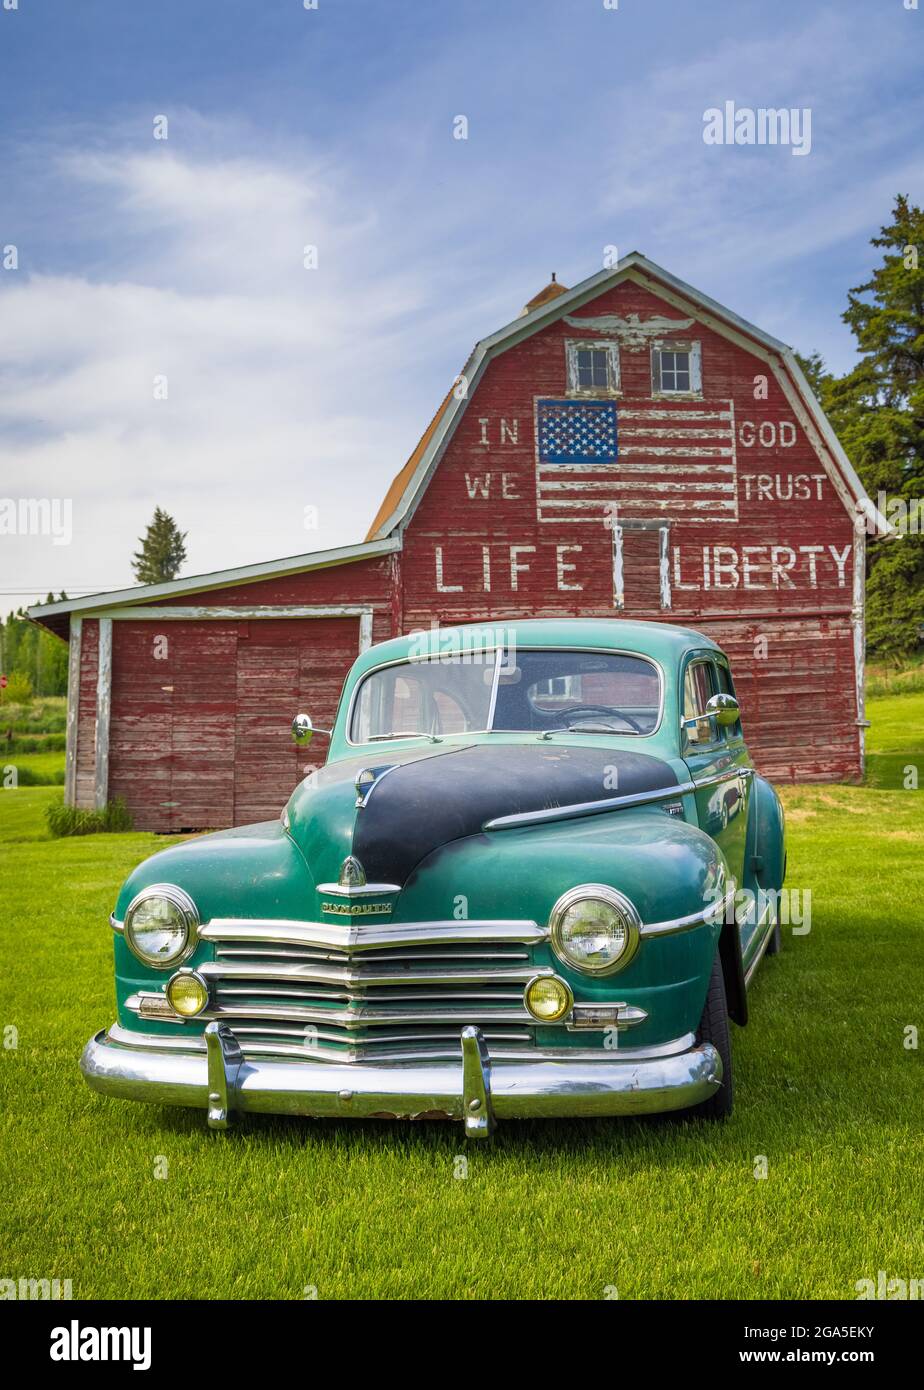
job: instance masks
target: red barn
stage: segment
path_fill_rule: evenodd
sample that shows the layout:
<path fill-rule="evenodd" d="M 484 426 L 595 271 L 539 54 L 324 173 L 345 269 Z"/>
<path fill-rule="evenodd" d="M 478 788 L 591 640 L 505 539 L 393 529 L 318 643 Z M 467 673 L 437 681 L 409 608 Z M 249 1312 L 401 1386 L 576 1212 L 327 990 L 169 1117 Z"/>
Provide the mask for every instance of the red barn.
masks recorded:
<path fill-rule="evenodd" d="M 863 771 L 864 532 L 855 519 L 873 508 L 788 347 L 635 253 L 568 290 L 553 280 L 512 323 L 480 342 L 407 463 L 392 483 L 364 544 L 34 608 L 30 616 L 71 642 L 66 799 L 85 807 L 123 796 L 140 828 L 175 830 L 226 826 L 277 815 L 307 756 L 289 738 L 292 714 L 306 707 L 320 725 L 332 719 L 343 677 L 357 652 L 373 641 L 431 624 L 567 614 L 640 618 L 690 625 L 715 638 L 732 658 L 750 746 L 761 769 L 776 780 L 857 778 Z"/>

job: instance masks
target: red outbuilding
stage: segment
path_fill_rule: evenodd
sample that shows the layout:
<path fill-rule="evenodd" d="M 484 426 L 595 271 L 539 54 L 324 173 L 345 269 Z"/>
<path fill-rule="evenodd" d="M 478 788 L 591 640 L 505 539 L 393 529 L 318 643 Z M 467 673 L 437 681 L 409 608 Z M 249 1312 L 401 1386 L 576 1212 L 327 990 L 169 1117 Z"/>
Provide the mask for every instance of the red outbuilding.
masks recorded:
<path fill-rule="evenodd" d="M 228 826 L 275 816 L 309 760 L 323 760 L 323 748 L 299 751 L 290 740 L 291 716 L 304 707 L 321 726 L 332 720 L 345 672 L 367 644 L 423 626 L 539 616 L 596 616 L 666 621 L 700 629 L 721 644 L 732 660 L 750 748 L 761 770 L 776 781 L 858 778 L 863 769 L 864 514 L 880 521 L 788 347 L 634 252 L 569 291 L 553 280 L 512 323 L 480 342 L 383 501 L 365 542 L 353 546 L 32 608 L 31 617 L 70 642 L 66 800 L 85 808 L 123 797 L 138 827 L 166 831 Z"/>

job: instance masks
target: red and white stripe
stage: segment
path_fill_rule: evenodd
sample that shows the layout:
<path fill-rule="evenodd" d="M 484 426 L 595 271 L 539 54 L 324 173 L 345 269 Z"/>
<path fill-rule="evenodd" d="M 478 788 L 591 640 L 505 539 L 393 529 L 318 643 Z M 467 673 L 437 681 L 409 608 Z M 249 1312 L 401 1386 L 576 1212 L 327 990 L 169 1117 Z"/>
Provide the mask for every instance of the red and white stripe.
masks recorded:
<path fill-rule="evenodd" d="M 615 514 L 628 520 L 657 519 L 695 522 L 738 521 L 738 498 L 733 401 L 658 401 L 648 406 L 617 406 L 618 461 L 604 464 L 537 464 L 537 513 L 539 522 L 599 522 Z"/>

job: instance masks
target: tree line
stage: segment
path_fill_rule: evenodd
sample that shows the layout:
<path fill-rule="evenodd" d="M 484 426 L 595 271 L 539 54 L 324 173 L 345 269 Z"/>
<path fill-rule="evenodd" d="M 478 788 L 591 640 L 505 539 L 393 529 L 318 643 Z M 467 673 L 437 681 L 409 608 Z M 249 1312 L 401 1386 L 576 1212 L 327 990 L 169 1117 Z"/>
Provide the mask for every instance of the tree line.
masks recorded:
<path fill-rule="evenodd" d="M 905 196 L 896 197 L 891 220 L 870 243 L 884 252 L 869 281 L 848 291 L 848 303 L 842 317 L 854 333 L 859 360 L 843 377 L 831 374 L 817 352 L 799 362 L 866 490 L 899 532 L 898 538 L 872 539 L 868 547 L 867 598 L 867 647 L 871 656 L 899 662 L 919 649 L 924 635 L 924 288 L 924 213 Z"/>
<path fill-rule="evenodd" d="M 35 696 L 65 695 L 67 690 L 68 652 L 66 644 L 46 630 L 29 621 L 22 607 L 0 622 L 0 673 L 7 681 L 0 691 L 0 698 L 6 703 L 19 703 Z M 138 583 L 147 585 L 175 579 L 186 558 L 185 533 L 180 532 L 173 518 L 158 506 L 133 558 L 133 572 Z M 49 592 L 44 602 L 55 602 L 55 596 Z M 62 592 L 56 601 L 64 601 L 68 596 Z"/>

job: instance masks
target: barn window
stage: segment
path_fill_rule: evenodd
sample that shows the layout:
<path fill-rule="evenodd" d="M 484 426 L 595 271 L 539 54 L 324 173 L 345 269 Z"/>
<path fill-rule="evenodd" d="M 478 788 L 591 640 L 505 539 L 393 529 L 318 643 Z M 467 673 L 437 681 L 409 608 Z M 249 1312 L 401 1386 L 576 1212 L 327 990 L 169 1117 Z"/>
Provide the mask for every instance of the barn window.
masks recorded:
<path fill-rule="evenodd" d="M 617 393 L 620 385 L 618 344 L 595 340 L 587 342 L 566 341 L 568 393 L 573 395 L 604 396 Z"/>
<path fill-rule="evenodd" d="M 699 343 L 668 343 L 652 349 L 652 389 L 654 395 L 685 394 L 701 394 L 701 356 Z"/>

